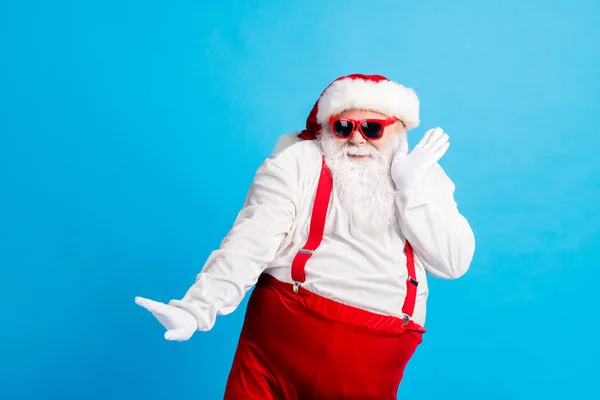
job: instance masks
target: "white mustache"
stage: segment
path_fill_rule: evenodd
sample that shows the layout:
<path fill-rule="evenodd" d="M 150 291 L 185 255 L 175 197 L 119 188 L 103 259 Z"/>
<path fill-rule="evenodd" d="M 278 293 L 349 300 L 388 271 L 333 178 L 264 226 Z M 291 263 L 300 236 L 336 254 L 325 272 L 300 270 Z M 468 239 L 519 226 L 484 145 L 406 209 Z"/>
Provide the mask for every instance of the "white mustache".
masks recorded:
<path fill-rule="evenodd" d="M 364 146 L 348 145 L 347 154 L 354 156 L 369 156 L 373 154 L 374 153 L 374 149 L 369 146 Z"/>

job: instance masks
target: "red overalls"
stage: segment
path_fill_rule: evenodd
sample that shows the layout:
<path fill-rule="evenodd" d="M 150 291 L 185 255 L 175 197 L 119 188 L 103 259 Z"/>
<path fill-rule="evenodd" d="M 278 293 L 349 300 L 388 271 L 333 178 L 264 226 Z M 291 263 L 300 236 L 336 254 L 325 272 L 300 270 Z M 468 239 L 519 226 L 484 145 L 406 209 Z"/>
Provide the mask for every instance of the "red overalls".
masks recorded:
<path fill-rule="evenodd" d="M 407 241 L 405 248 L 408 268 L 407 293 L 403 307 L 404 319 L 380 315 L 334 301 L 312 293 L 300 286 L 305 280 L 304 265 L 321 242 L 332 188 L 332 179 L 324 160 L 312 213 L 309 237 L 305 246 L 298 253 L 292 263 L 292 278 L 295 284 L 282 282 L 267 274 L 262 274 L 249 300 L 244 323 L 223 399 L 266 400 L 395 399 L 406 365 L 420 343 L 425 329 L 410 319 L 415 307 L 417 284 L 412 250 Z"/>

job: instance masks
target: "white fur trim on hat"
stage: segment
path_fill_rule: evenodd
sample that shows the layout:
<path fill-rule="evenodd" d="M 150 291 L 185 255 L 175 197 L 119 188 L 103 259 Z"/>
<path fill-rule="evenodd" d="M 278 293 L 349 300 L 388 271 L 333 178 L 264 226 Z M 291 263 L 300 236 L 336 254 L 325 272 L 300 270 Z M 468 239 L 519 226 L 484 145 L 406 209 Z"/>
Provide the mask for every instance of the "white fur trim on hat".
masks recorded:
<path fill-rule="evenodd" d="M 347 78 L 335 82 L 325 90 L 318 102 L 317 122 L 327 127 L 331 116 L 350 109 L 361 109 L 375 111 L 391 117 L 395 117 L 403 121 L 408 130 L 419 126 L 419 99 L 413 90 L 390 80 L 383 80 L 378 82 L 361 79 L 353 79 Z"/>

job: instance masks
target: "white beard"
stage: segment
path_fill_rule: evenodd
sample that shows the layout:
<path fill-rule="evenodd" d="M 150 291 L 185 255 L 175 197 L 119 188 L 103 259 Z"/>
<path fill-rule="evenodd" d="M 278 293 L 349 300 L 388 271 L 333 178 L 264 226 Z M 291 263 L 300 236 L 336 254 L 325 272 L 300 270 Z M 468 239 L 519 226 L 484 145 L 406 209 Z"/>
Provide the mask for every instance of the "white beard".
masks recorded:
<path fill-rule="evenodd" d="M 395 190 L 390 170 L 392 160 L 402 138 L 401 134 L 393 133 L 385 147 L 379 151 L 369 143 L 362 146 L 356 146 L 347 141 L 338 141 L 331 132 L 324 130 L 318 136 L 317 140 L 320 144 L 333 178 L 335 192 L 351 221 L 351 226 L 363 230 L 382 230 L 397 226 L 395 203 Z M 348 155 L 371 155 L 366 159 L 354 159 Z"/>

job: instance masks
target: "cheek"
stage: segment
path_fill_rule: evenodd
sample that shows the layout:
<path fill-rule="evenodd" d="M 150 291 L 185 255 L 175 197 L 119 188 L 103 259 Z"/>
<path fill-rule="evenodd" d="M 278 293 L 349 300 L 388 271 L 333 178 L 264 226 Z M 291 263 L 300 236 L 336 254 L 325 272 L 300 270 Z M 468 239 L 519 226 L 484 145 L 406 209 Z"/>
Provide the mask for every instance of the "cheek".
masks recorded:
<path fill-rule="evenodd" d="M 337 149 L 338 148 L 340 148 L 344 146 L 348 143 L 348 139 L 344 139 L 338 138 L 336 136 L 335 140 L 334 138 Z"/>
<path fill-rule="evenodd" d="M 384 135 L 381 139 L 377 140 L 371 142 L 374 147 L 378 150 L 383 150 L 381 149 L 385 148 L 389 141 L 389 139 L 388 135 Z"/>

